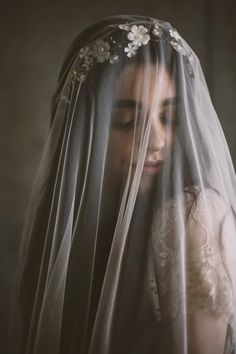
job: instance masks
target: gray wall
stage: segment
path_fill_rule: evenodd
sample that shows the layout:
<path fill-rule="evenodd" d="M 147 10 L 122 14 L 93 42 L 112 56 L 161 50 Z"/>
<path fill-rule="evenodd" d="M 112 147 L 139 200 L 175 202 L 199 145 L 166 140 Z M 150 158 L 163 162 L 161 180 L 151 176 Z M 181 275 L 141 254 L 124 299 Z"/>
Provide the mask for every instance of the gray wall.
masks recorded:
<path fill-rule="evenodd" d="M 104 17 L 116 14 L 140 14 L 166 20 L 172 23 L 195 51 L 201 60 L 213 102 L 224 130 L 234 162 L 236 164 L 236 125 L 235 116 L 236 72 L 235 68 L 236 58 L 236 23 L 235 19 L 236 1 L 192 0 L 118 0 L 102 0 L 98 1 L 86 0 L 61 0 L 21 1 L 13 0 L 1 4 L 0 23 L 1 52 L 0 56 L 1 68 L 0 84 L 1 120 L 0 138 L 1 146 L 1 165 L 0 184 L 1 188 L 0 209 L 1 230 L 0 243 L 0 276 L 1 290 L 0 313 L 0 353 L 4 353 L 5 332 L 9 302 L 16 266 L 15 262 L 22 230 L 23 222 L 33 180 L 48 130 L 50 102 L 56 83 L 57 75 L 67 46 L 83 28 Z"/>

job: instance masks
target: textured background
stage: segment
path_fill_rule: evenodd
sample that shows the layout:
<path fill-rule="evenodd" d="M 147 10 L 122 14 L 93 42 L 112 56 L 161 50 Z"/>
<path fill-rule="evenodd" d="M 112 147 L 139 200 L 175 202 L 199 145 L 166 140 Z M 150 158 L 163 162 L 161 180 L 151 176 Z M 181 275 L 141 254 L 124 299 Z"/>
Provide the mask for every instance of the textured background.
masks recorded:
<path fill-rule="evenodd" d="M 227 139 L 233 160 L 236 165 L 236 126 L 235 115 L 236 103 L 235 99 L 236 91 L 236 23 L 235 18 L 236 2 L 228 0 L 221 1 L 215 0 L 119 0 L 102 0 L 98 1 L 86 0 L 53 0 L 29 1 L 5 0 L 4 4 L 1 0 L 0 29 L 1 50 L 0 59 L 1 67 L 0 84 L 1 119 L 0 140 L 1 145 L 0 202 L 0 220 L 1 224 L 0 245 L 0 284 L 1 288 L 0 315 L 0 354 L 4 353 L 9 300 L 16 268 L 16 258 L 27 205 L 33 180 L 47 134 L 49 123 L 50 102 L 56 83 L 57 76 L 66 48 L 73 39 L 83 28 L 104 17 L 116 14 L 134 14 L 151 16 L 171 22 L 199 56 L 213 101 Z"/>

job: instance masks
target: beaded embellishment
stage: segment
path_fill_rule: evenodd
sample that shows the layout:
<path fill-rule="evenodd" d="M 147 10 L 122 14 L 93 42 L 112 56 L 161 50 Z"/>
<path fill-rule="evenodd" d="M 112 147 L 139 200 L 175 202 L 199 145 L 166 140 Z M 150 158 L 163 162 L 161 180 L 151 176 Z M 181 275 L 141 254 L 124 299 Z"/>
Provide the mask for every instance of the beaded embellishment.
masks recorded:
<path fill-rule="evenodd" d="M 138 50 L 141 46 L 146 45 L 151 41 L 158 41 L 167 42 L 179 53 L 186 58 L 189 74 L 194 77 L 192 65 L 193 55 L 188 46 L 188 49 L 176 29 L 166 29 L 159 22 L 154 22 L 150 24 L 142 23 L 135 21 L 129 23 L 117 25 L 116 24 L 108 26 L 113 28 L 107 36 L 104 36 L 91 44 L 80 49 L 77 63 L 73 71 L 73 82 L 78 81 L 82 83 L 85 81 L 88 73 L 95 64 L 99 63 L 103 63 L 107 61 L 111 64 L 114 64 L 118 62 L 123 51 L 129 58 L 131 58 L 136 55 Z M 118 29 L 127 32 L 127 40 L 123 43 L 118 43 L 112 36 L 112 32 Z"/>

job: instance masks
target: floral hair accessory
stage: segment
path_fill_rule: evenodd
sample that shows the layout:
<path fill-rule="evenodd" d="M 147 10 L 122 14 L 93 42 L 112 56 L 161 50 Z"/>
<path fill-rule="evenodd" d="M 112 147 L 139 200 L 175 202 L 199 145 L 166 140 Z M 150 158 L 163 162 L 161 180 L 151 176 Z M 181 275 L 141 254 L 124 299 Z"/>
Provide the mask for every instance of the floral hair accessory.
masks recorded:
<path fill-rule="evenodd" d="M 113 29 L 107 35 L 87 46 L 80 49 L 77 62 L 73 71 L 72 82 L 78 81 L 82 83 L 86 80 L 87 75 L 91 68 L 97 63 L 103 63 L 107 61 L 111 64 L 117 63 L 123 51 L 130 58 L 136 55 L 138 50 L 142 46 L 146 45 L 151 41 L 155 41 L 168 42 L 178 53 L 186 58 L 189 74 L 194 77 L 192 65 L 193 56 L 191 50 L 186 45 L 179 34 L 176 29 L 167 29 L 158 22 L 148 23 L 138 21 L 134 22 L 108 26 Z M 126 41 L 119 43 L 113 38 L 112 33 L 117 30 L 127 31 Z"/>
<path fill-rule="evenodd" d="M 135 45 L 139 47 L 142 45 L 146 45 L 149 41 L 150 39 L 150 35 L 147 33 L 148 31 L 149 30 L 142 25 L 136 26 L 138 25 L 134 25 L 132 26 L 131 26 L 130 30 L 128 33 L 127 38 Z"/>

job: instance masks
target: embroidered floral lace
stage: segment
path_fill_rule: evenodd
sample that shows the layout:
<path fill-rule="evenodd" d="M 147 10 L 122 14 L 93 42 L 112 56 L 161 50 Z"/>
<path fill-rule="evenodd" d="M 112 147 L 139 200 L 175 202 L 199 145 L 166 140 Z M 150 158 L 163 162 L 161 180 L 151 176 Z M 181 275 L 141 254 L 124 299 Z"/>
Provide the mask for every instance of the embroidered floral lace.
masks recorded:
<path fill-rule="evenodd" d="M 165 225 L 159 224 L 161 213 L 157 215 L 156 222 L 153 228 L 152 238 L 153 250 L 153 257 L 149 263 L 149 275 L 150 287 L 157 320 L 164 322 L 172 321 L 177 314 L 181 301 L 186 296 L 186 312 L 191 313 L 200 310 L 208 312 L 212 311 L 224 318 L 227 323 L 232 315 L 235 302 L 233 290 L 234 286 L 230 274 L 236 266 L 235 254 L 236 250 L 236 239 L 231 230 L 235 230 L 235 220 L 226 204 L 218 194 L 209 188 L 203 193 L 193 186 L 185 189 L 183 196 L 183 201 L 185 212 L 183 221 L 186 229 L 185 244 L 186 242 L 185 257 L 181 258 L 181 247 L 173 237 L 177 219 L 179 220 L 178 206 L 179 200 L 170 200 L 162 212 L 167 214 Z M 185 277 L 186 285 L 186 295 L 180 291 L 180 275 L 174 269 L 180 269 L 176 266 L 183 258 L 186 271 Z"/>

